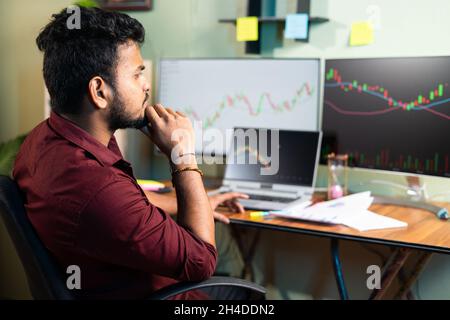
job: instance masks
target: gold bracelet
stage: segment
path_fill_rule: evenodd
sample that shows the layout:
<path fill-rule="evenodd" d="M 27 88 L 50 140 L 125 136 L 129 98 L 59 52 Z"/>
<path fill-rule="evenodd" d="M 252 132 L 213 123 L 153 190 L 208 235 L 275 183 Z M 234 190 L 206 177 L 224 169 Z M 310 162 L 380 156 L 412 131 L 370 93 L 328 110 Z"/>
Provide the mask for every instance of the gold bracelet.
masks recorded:
<path fill-rule="evenodd" d="M 194 171 L 198 172 L 203 178 L 203 173 L 200 169 L 193 167 L 185 167 L 183 168 L 177 169 L 173 171 L 172 172 L 172 177 L 176 174 L 186 171 Z"/>
<path fill-rule="evenodd" d="M 179 155 L 179 157 L 183 157 L 189 155 L 195 156 L 196 154 L 194 152 L 190 152 L 188 153 L 183 153 Z"/>

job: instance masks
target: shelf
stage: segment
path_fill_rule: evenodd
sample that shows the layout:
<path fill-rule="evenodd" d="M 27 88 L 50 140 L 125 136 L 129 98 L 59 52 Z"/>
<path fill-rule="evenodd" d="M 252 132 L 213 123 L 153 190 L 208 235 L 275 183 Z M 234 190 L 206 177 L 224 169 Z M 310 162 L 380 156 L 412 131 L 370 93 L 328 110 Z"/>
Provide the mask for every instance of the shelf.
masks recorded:
<path fill-rule="evenodd" d="M 283 45 L 283 30 L 285 26 L 286 18 L 285 16 L 276 16 L 276 0 L 247 0 L 248 2 L 246 17 L 257 17 L 259 26 L 258 29 L 259 37 L 257 41 L 249 41 L 245 43 L 245 52 L 252 54 L 269 54 L 274 49 Z M 309 18 L 308 23 L 310 29 L 315 25 L 328 22 L 329 18 L 319 17 L 312 17 L 310 14 L 310 4 L 311 0 L 297 0 L 297 8 L 296 13 L 303 14 L 307 14 Z M 217 20 L 220 23 L 228 23 L 236 26 L 237 22 L 237 18 L 225 18 Z M 306 39 L 295 39 L 295 41 L 304 42 L 309 42 L 309 30 Z"/>
<path fill-rule="evenodd" d="M 284 23 L 286 19 L 281 17 L 258 17 L 258 22 L 265 23 Z M 318 17 L 310 17 L 308 22 L 312 24 L 317 23 L 322 23 L 327 22 L 330 20 L 328 18 Z M 233 23 L 235 24 L 237 19 L 219 19 L 219 23 Z"/>

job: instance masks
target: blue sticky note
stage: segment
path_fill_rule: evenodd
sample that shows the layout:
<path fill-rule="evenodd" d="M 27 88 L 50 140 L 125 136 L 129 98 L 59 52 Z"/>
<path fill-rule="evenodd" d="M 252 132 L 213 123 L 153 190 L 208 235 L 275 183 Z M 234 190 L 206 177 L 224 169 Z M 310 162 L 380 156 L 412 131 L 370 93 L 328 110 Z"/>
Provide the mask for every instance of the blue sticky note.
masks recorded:
<path fill-rule="evenodd" d="M 284 33 L 284 37 L 288 39 L 308 39 L 308 24 L 309 18 L 308 14 L 302 13 L 298 14 L 290 14 L 286 16 L 285 29 Z"/>

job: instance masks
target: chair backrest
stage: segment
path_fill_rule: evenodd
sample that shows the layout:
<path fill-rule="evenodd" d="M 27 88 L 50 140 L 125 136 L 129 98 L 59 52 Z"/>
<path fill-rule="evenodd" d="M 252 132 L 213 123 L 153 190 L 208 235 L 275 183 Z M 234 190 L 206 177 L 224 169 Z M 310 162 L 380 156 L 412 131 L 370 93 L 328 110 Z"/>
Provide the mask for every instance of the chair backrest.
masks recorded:
<path fill-rule="evenodd" d="M 10 177 L 0 175 L 0 215 L 3 219 L 6 227 L 11 238 L 25 270 L 29 287 L 34 298 L 42 300 L 51 300 L 55 299 L 68 300 L 76 299 L 75 295 L 67 288 L 65 279 L 56 262 L 39 238 L 28 218 L 24 206 L 21 193 L 16 183 Z M 262 287 L 244 280 L 224 277 L 215 277 L 201 282 L 181 282 L 162 289 L 152 295 L 150 299 L 169 299 L 175 295 L 191 290 L 206 289 L 216 289 L 208 293 L 213 293 L 212 297 L 219 299 L 226 299 L 219 287 L 230 287 L 235 289 L 234 294 L 239 297 L 231 299 L 244 299 L 259 300 L 265 298 L 266 290 Z"/>
<path fill-rule="evenodd" d="M 16 183 L 9 177 L 0 175 L 0 214 L 2 217 L 25 270 L 29 287 L 34 298 L 47 300 L 54 299 L 72 300 L 76 297 L 67 289 L 65 280 L 62 273 L 58 268 L 56 263 L 37 235 L 27 216 L 20 191 Z"/>
<path fill-rule="evenodd" d="M 190 282 L 188 281 L 176 283 L 160 289 L 152 294 L 148 299 L 155 300 L 166 300 L 171 299 L 180 294 L 195 291 L 200 291 L 204 293 L 205 299 L 212 300 L 265 300 L 267 292 L 265 288 L 257 284 L 241 279 L 229 277 L 214 276 L 206 280 L 199 282 Z"/>

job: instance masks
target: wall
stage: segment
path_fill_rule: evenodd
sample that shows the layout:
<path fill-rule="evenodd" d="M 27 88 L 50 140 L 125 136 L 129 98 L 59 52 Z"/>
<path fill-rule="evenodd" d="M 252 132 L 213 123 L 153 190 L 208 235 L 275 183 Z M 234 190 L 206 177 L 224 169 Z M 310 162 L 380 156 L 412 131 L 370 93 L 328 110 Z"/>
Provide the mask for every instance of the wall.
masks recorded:
<path fill-rule="evenodd" d="M 450 55 L 450 42 L 443 40 L 450 30 L 450 20 L 446 17 L 450 9 L 450 0 L 395 0 L 313 0 L 312 5 L 312 15 L 328 17 L 330 22 L 312 26 L 309 44 L 286 40 L 283 47 L 272 52 L 275 57 L 360 57 L 385 56 Z M 43 103 L 42 56 L 35 47 L 34 40 L 39 30 L 48 20 L 50 15 L 67 5 L 72 1 L 41 0 L 37 1 L 17 0 L 0 3 L 0 68 L 0 141 L 13 137 L 34 127 L 43 117 Z M 147 31 L 146 43 L 142 49 L 144 58 L 156 61 L 161 57 L 231 57 L 244 55 L 243 45 L 234 41 L 234 25 L 217 23 L 218 18 L 229 18 L 245 14 L 245 0 L 154 0 L 154 9 L 149 12 L 137 12 L 130 14 L 142 22 Z M 332 274 L 328 240 L 321 238 L 293 235 L 277 232 L 263 231 L 254 262 L 256 280 L 269 287 L 269 298 L 312 299 L 338 298 Z M 381 264 L 380 256 L 389 254 L 389 248 L 377 246 L 366 246 L 344 241 L 342 245 L 343 266 L 351 298 L 365 299 L 369 293 L 365 286 L 366 277 L 365 270 L 369 264 Z M 0 223 L 0 297 L 17 298 L 30 298 L 23 271 L 2 223 Z M 435 255 L 414 290 L 422 298 L 450 299 L 450 257 L 443 255 Z M 143 177 L 167 178 L 167 167 L 164 159 L 153 154 L 150 144 L 138 133 L 130 132 L 128 158 L 134 163 L 136 173 Z M 352 21 L 368 19 L 367 9 L 371 4 L 379 7 L 381 27 L 375 34 L 375 43 L 367 47 L 351 48 L 347 47 L 349 26 Z M 355 170 L 350 176 L 351 185 L 366 184 L 376 178 L 404 184 L 403 176 L 384 175 L 380 177 L 372 172 Z M 450 179 L 425 178 L 431 195 L 450 190 Z M 402 189 L 372 186 L 378 193 L 399 194 Z M 284 14 L 287 8 L 292 8 L 292 1 L 278 1 L 277 8 Z M 221 175 L 222 167 L 205 167 L 209 175 Z M 325 170 L 321 168 L 318 181 L 318 186 L 324 186 L 326 182 Z M 448 195 L 436 196 L 435 200 L 450 200 Z M 248 230 L 249 237 L 253 230 Z"/>
<path fill-rule="evenodd" d="M 442 40 L 446 30 L 450 31 L 450 21 L 445 17 L 450 10 L 450 2 L 443 0 L 433 0 L 428 2 L 400 0 L 393 1 L 383 0 L 313 0 L 311 16 L 329 17 L 330 22 L 312 26 L 308 45 L 285 39 L 282 47 L 273 51 L 273 57 L 318 57 L 322 58 L 445 55 L 450 55 L 450 43 Z M 319 238 L 286 234 L 277 232 L 263 231 L 254 261 L 254 266 L 257 280 L 270 288 L 269 296 L 273 298 L 338 298 L 332 271 L 328 240 Z M 172 29 L 173 33 L 161 38 L 161 33 L 149 35 L 151 44 L 159 49 L 149 50 L 145 47 L 143 52 L 152 56 L 179 57 L 210 57 L 243 56 L 243 46 L 234 41 L 234 26 L 214 23 L 218 18 L 240 16 L 245 10 L 241 1 L 227 1 L 227 7 L 220 1 L 191 1 L 191 3 Z M 390 254 L 389 248 L 371 245 L 367 246 L 345 241 L 341 243 L 344 270 L 351 298 L 365 299 L 370 294 L 366 287 L 366 267 L 371 264 L 381 264 L 382 258 Z M 450 272 L 446 272 L 450 263 L 450 257 L 436 254 L 419 280 L 420 290 L 414 289 L 419 298 L 449 299 Z M 405 186 L 405 178 L 400 175 L 383 174 L 360 170 L 351 170 L 350 183 L 354 190 L 362 190 L 368 187 L 378 194 L 403 195 L 404 189 L 391 186 L 372 184 L 372 180 L 383 180 Z M 367 20 L 374 11 L 379 13 L 379 24 L 375 33 L 375 43 L 369 46 L 348 47 L 349 27 L 353 21 Z M 450 194 L 440 194 L 450 191 L 450 179 L 426 177 L 422 180 L 433 200 L 450 201 Z M 141 168 L 140 174 L 156 178 L 168 178 L 168 172 L 165 160 L 153 154 L 152 163 Z M 277 8 L 280 15 L 293 11 L 293 1 L 278 1 Z M 219 166 L 203 166 L 207 173 L 220 176 L 224 168 Z M 321 166 L 317 186 L 326 186 L 326 169 Z M 201 33 L 198 26 L 188 21 L 202 21 Z M 188 36 L 192 37 L 190 42 L 182 41 Z M 170 13 L 157 12 L 166 17 Z M 238 3 L 242 6 L 234 7 Z"/>
<path fill-rule="evenodd" d="M 130 14 L 140 20 L 146 30 L 146 42 L 142 48 L 144 58 L 152 60 L 154 65 L 154 75 L 152 87 L 153 98 L 156 92 L 156 85 L 157 62 L 160 58 L 191 57 L 234 57 L 244 54 L 244 44 L 235 42 L 234 27 L 228 24 L 220 24 L 216 21 L 221 18 L 233 17 L 245 14 L 246 1 L 188 0 L 179 1 L 173 0 L 154 1 L 154 9 L 150 12 L 139 12 Z M 164 157 L 156 155 L 147 139 L 140 132 L 129 132 L 129 151 L 127 155 L 129 159 L 134 165 L 136 174 L 144 178 L 167 179 L 170 175 L 167 163 Z M 223 168 L 211 166 L 203 168 L 208 175 L 218 175 Z"/>
<path fill-rule="evenodd" d="M 0 113 L 0 142 L 13 138 L 22 133 L 27 132 L 44 119 L 44 84 L 42 74 L 42 56 L 36 46 L 35 41 L 40 29 L 50 20 L 51 13 L 59 11 L 72 2 L 67 0 L 54 1 L 50 0 L 31 1 L 27 0 L 19 0 L 17 1 L 0 1 Z M 31 297 L 27 287 L 26 280 L 23 269 L 2 221 L 0 221 L 0 297 L 15 299 L 18 298 L 27 299 Z"/>
<path fill-rule="evenodd" d="M 450 2 L 445 0 L 433 0 L 425 2 L 420 0 L 340 0 L 317 0 L 312 2 L 311 16 L 329 17 L 330 22 L 311 26 L 310 43 L 304 44 L 289 40 L 284 40 L 284 46 L 274 51 L 274 57 L 312 57 L 331 58 L 417 56 L 429 56 L 450 55 L 450 42 L 444 40 L 450 28 L 450 21 L 447 16 L 450 11 Z M 317 238 L 277 235 L 273 233 L 263 238 L 261 254 L 258 266 L 262 266 L 260 272 L 284 289 L 277 292 L 275 297 L 303 297 L 299 292 L 308 292 L 308 297 L 337 298 L 337 293 L 331 272 L 331 262 L 327 254 L 329 250 L 327 241 Z M 369 293 L 365 287 L 366 267 L 371 264 L 380 264 L 379 255 L 373 253 L 374 248 L 385 255 L 389 253 L 386 248 L 374 246 L 367 247 L 344 241 L 342 251 L 344 272 L 352 298 L 366 298 Z M 435 255 L 418 281 L 419 285 L 414 288 L 419 298 L 430 299 L 450 299 L 450 274 L 449 269 L 450 259 L 449 255 Z M 360 170 L 353 170 L 350 174 L 350 185 L 356 190 L 362 190 L 367 187 L 380 194 L 393 195 L 404 195 L 404 189 L 374 184 L 370 182 L 376 179 L 405 185 L 405 178 L 399 175 L 383 174 Z M 349 26 L 355 21 L 367 20 L 375 12 L 379 13 L 378 26 L 375 31 L 375 41 L 372 45 L 360 47 L 348 47 Z M 427 190 L 433 200 L 450 201 L 450 179 L 427 177 L 421 179 L 427 186 Z M 319 174 L 318 185 L 326 186 L 326 172 L 322 166 Z M 298 270 L 288 267 L 284 261 L 290 257 L 289 265 L 299 266 Z M 318 283 L 306 279 L 315 279 L 320 274 L 324 275 Z M 267 265 L 272 265 L 270 269 L 277 270 L 270 275 Z"/>
<path fill-rule="evenodd" d="M 44 84 L 41 73 L 42 67 L 42 57 L 34 42 L 39 31 L 50 19 L 50 14 L 60 10 L 72 2 L 67 0 L 58 1 L 46 0 L 32 1 L 21 0 L 17 1 L 0 1 L 0 38 L 2 42 L 0 65 L 2 71 L 0 77 L 1 90 L 0 101 L 1 114 L 0 123 L 0 142 L 28 131 L 44 118 L 44 110 L 43 103 L 44 99 L 43 88 Z"/>
<path fill-rule="evenodd" d="M 17 0 L 15 1 L 0 1 L 0 71 L 0 142 L 13 138 L 30 130 L 44 119 L 44 82 L 42 76 L 42 56 L 34 43 L 40 29 L 50 20 L 51 15 L 72 4 L 73 0 Z M 245 3 L 231 2 L 184 0 L 155 0 L 152 12 L 135 12 L 131 14 L 142 22 L 147 31 L 146 42 L 142 49 L 144 58 L 156 61 L 159 57 L 214 56 L 234 56 L 243 51 L 243 45 L 232 45 L 234 36 L 227 28 L 231 27 L 216 24 L 217 19 L 223 15 L 231 17 L 239 11 L 245 12 Z M 0 221 L 0 298 L 30 298 L 23 270 L 2 221 Z M 136 171 L 144 172 L 141 176 L 150 175 L 149 160 L 152 155 L 152 147 L 139 133 L 129 132 L 128 157 L 135 165 Z M 161 158 L 152 161 L 164 169 L 165 164 Z"/>

